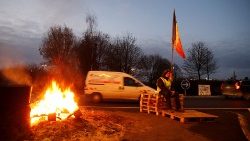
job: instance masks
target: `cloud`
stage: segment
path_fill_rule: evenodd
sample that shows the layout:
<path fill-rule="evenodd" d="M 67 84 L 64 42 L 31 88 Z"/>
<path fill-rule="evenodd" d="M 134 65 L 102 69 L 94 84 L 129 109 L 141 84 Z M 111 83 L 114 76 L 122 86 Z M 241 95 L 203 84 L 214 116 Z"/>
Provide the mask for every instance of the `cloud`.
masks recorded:
<path fill-rule="evenodd" d="M 65 25 L 73 29 L 73 30 L 76 35 L 80 35 L 86 29 L 85 20 L 86 13 L 92 12 L 88 7 L 96 8 L 95 10 L 102 14 L 98 15 L 105 24 L 104 28 L 110 27 L 109 32 L 114 31 L 115 34 L 120 30 L 126 30 L 130 29 L 136 33 L 138 32 L 137 29 L 143 28 L 144 25 L 151 22 L 145 22 L 145 18 L 151 20 L 153 26 L 158 20 L 153 19 L 139 15 L 135 14 L 135 12 L 141 12 L 145 15 L 144 10 L 137 9 L 136 5 L 142 3 L 135 3 L 131 4 L 123 1 L 116 1 L 115 6 L 111 7 L 109 6 L 115 2 L 113 1 L 102 1 L 100 2 L 81 0 L 12 0 L 0 0 L 0 65 L 2 65 L 7 59 L 14 60 L 13 62 L 38 62 L 42 60 L 38 50 L 44 35 L 52 25 Z M 226 29 L 219 26 L 221 30 L 216 32 L 223 38 L 227 37 L 232 38 L 219 41 L 214 41 L 218 36 L 213 33 L 211 37 L 206 37 L 209 39 L 208 46 L 214 51 L 215 57 L 218 61 L 219 68 L 218 73 L 222 78 L 233 72 L 234 69 L 241 76 L 250 76 L 250 68 L 249 64 L 250 60 L 249 53 L 250 51 L 249 28 L 241 27 L 245 30 L 238 30 L 230 29 L 227 35 L 221 34 Z M 156 28 L 151 29 L 150 25 L 145 31 L 150 31 L 150 33 L 142 31 L 143 35 L 136 35 L 140 38 L 138 41 L 140 45 L 147 54 L 159 54 L 170 60 L 171 56 L 171 44 L 164 39 L 169 38 L 164 35 L 158 35 L 161 37 L 155 37 L 160 31 L 157 32 L 157 34 L 153 34 L 155 30 L 163 30 Z M 192 41 L 200 37 L 191 36 L 182 37 L 188 41 Z M 176 56 L 175 60 L 181 67 L 182 63 L 182 60 Z M 189 28 L 194 36 L 197 29 L 195 23 L 195 31 L 194 28 Z M 145 34 L 154 35 L 151 39 L 141 39 L 148 36 Z M 192 44 L 184 45 L 185 50 Z M 243 20 L 244 24 L 239 24 L 244 25 L 250 21 Z M 133 22 L 125 23 L 129 20 L 133 20 Z M 111 18 L 117 15 L 118 15 L 118 18 Z M 121 25 L 119 25 L 119 21 L 123 21 Z M 144 22 L 141 26 L 140 21 Z M 119 17 L 123 17 L 124 19 L 119 19 Z M 130 17 L 130 19 L 126 19 L 125 17 Z M 117 11 L 114 14 L 113 11 Z"/>
<path fill-rule="evenodd" d="M 41 44 L 41 40 L 50 27 L 56 25 L 65 25 L 75 29 L 75 31 L 79 34 L 83 31 L 85 15 L 85 9 L 84 1 L 79 0 L 75 1 L 63 0 L 52 0 L 54 1 L 46 0 L 39 1 L 27 0 L 15 0 L 9 1 L 0 1 L 0 67 L 2 67 L 16 64 L 29 63 L 38 63 L 42 61 L 41 57 L 39 53 L 38 49 Z"/>
<path fill-rule="evenodd" d="M 223 68 L 245 68 L 243 69 L 250 68 L 249 64 L 250 60 L 249 54 L 250 50 L 249 45 L 250 47 L 250 41 L 248 41 L 244 39 L 245 40 L 230 40 L 218 42 L 215 42 L 215 43 L 211 45 L 211 47 L 214 51 L 216 58 L 218 58 Z"/>
<path fill-rule="evenodd" d="M 14 42 L 10 43 L 6 43 L 0 42 L 0 68 L 7 67 L 15 65 L 24 64 L 36 63 L 40 63 L 42 60 L 41 56 L 39 55 L 38 46 L 39 43 L 36 41 L 34 41 L 27 44 L 18 43 Z"/>
<path fill-rule="evenodd" d="M 245 38 L 242 36 L 244 38 L 239 39 L 239 38 L 214 42 L 210 44 L 210 46 L 213 50 L 217 61 L 219 66 L 219 69 L 216 76 L 220 76 L 222 78 L 226 79 L 232 76 L 233 72 L 237 73 L 238 79 L 242 79 L 245 77 L 250 77 L 250 59 L 249 54 L 250 50 L 249 45 L 250 47 L 250 41 Z"/>
<path fill-rule="evenodd" d="M 167 60 L 172 61 L 172 48 L 170 42 L 166 42 L 165 40 L 161 39 L 156 39 L 152 38 L 150 39 L 144 39 L 140 41 L 140 45 L 139 45 L 142 49 L 145 54 L 149 55 L 153 54 L 157 54 L 163 57 L 164 58 L 169 59 Z M 181 67 L 183 63 L 183 59 L 179 57 L 175 52 L 174 55 L 174 63 Z"/>
<path fill-rule="evenodd" d="M 33 63 L 37 63 L 41 62 L 41 57 L 39 54 L 38 49 L 41 43 L 41 33 L 39 33 L 39 31 L 38 24 L 34 22 L 19 20 L 21 19 L 12 19 L 10 18 L 4 21 L 3 23 L 1 18 L 0 21 L 0 36 L 0 49 L 0 68 L 2 67 L 6 67 L 19 64 Z"/>
<path fill-rule="evenodd" d="M 48 0 L 41 0 L 37 1 L 31 0 L 15 0 L 9 1 L 5 0 L 0 2 L 0 21 L 1 25 L 5 25 L 12 26 L 16 31 L 31 32 L 40 35 L 47 32 L 48 28 L 55 25 L 66 25 L 72 28 L 78 33 L 83 31 L 83 29 L 85 26 L 85 17 L 87 12 L 85 1 L 81 0 L 52 0 L 54 1 Z"/>
<path fill-rule="evenodd" d="M 208 47 L 209 48 L 213 51 L 215 59 L 216 60 L 219 67 L 217 71 L 212 77 L 216 78 L 217 79 L 227 79 L 232 76 L 233 72 L 237 72 L 236 73 L 239 79 L 243 79 L 245 77 L 250 77 L 250 58 L 249 54 L 250 50 L 250 41 L 249 41 L 245 39 L 238 40 L 240 39 L 234 40 L 226 40 L 214 42 L 210 42 L 206 43 Z M 170 43 L 160 39 L 148 39 L 143 41 L 142 40 L 141 46 L 143 50 L 146 54 L 158 54 L 165 58 L 171 60 L 171 47 Z M 175 59 L 175 63 L 181 67 L 183 64 L 183 60 L 178 57 L 177 58 L 177 54 L 174 59 Z M 191 43 L 190 45 L 186 45 L 187 47 L 190 46 L 191 48 Z M 187 53 L 187 49 L 185 49 L 186 51 L 186 55 Z"/>

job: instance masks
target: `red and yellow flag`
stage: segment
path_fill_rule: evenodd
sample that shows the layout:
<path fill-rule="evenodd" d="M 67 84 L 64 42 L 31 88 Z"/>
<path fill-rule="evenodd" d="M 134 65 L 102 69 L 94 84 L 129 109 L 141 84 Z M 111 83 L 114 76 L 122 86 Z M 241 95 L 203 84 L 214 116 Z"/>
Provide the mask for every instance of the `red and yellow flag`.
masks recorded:
<path fill-rule="evenodd" d="M 177 21 L 176 20 L 175 12 L 174 10 L 173 17 L 173 21 L 172 36 L 172 45 L 173 47 L 180 56 L 184 59 L 186 58 L 185 54 L 183 50 L 181 41 L 178 29 Z"/>

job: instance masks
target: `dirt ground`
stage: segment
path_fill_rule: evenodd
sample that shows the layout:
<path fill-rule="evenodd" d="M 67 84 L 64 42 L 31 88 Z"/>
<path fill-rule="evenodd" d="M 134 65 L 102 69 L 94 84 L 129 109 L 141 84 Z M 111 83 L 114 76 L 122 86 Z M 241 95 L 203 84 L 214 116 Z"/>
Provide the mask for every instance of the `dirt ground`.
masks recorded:
<path fill-rule="evenodd" d="M 57 122 L 44 122 L 32 127 L 31 130 L 32 134 L 24 140 L 38 140 L 51 141 L 49 140 L 58 141 L 65 140 L 80 141 L 84 140 L 97 141 L 167 141 L 182 141 L 186 140 L 199 141 L 212 141 L 216 140 L 225 141 L 230 141 L 234 140 L 241 141 L 247 141 L 240 127 L 237 117 L 237 113 L 230 111 L 204 111 L 219 116 L 219 118 L 214 122 L 192 122 L 183 124 L 178 121 L 171 119 L 167 117 L 157 116 L 155 114 L 151 114 L 136 112 L 114 111 L 106 111 L 94 109 L 90 109 L 80 108 L 83 114 L 81 118 L 77 120 L 72 118 L 65 121 Z M 246 117 L 250 117 L 248 112 L 243 112 L 242 112 Z"/>

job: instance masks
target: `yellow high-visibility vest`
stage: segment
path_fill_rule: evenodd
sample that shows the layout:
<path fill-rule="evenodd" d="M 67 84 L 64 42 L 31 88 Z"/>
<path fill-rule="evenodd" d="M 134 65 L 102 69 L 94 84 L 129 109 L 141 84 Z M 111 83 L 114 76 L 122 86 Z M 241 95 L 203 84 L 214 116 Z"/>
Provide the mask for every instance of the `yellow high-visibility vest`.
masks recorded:
<path fill-rule="evenodd" d="M 160 80 L 161 78 L 166 88 L 171 89 L 171 85 L 172 81 L 171 79 L 166 80 L 165 78 L 161 77 L 160 76 Z M 160 92 L 161 90 L 157 85 L 157 92 Z"/>

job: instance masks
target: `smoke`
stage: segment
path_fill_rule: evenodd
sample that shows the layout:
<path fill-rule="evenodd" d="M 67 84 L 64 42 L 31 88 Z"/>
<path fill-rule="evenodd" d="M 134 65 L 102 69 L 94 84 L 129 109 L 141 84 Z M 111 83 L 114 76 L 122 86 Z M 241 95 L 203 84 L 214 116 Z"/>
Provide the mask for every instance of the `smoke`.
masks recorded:
<path fill-rule="evenodd" d="M 67 61 L 62 62 L 55 64 L 53 64 L 53 67 L 49 69 L 50 71 L 50 75 L 57 81 L 62 85 L 65 86 L 71 86 L 74 90 L 83 88 L 83 83 L 84 79 L 83 75 L 80 70 L 79 67 L 79 65 L 76 56 L 73 55 L 69 58 L 67 58 Z"/>
<path fill-rule="evenodd" d="M 12 83 L 24 85 L 31 85 L 31 80 L 32 80 L 30 75 L 29 74 L 27 70 L 24 66 L 19 65 L 19 66 L 12 67 L 3 69 L 2 72 L 2 73 L 4 76 L 6 78 Z"/>
<path fill-rule="evenodd" d="M 32 84 L 30 83 L 31 78 L 26 68 L 27 68 L 24 62 L 23 54 L 21 53 L 21 49 L 18 48 L 12 45 L 9 46 L 5 44 L 0 42 L 0 67 L 1 73 L 5 80 L 7 79 L 8 81 L 6 82 L 9 82 L 17 84 L 24 84 L 28 85 Z"/>

